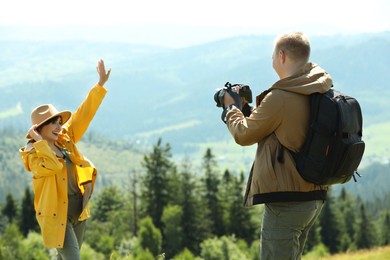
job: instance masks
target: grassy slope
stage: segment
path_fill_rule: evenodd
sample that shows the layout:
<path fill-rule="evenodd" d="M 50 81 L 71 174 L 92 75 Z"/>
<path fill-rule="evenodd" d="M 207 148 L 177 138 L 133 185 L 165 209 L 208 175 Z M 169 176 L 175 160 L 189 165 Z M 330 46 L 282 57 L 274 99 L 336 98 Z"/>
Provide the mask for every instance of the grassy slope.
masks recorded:
<path fill-rule="evenodd" d="M 330 256 L 318 257 L 320 256 L 307 255 L 302 258 L 304 260 L 366 260 L 379 259 L 377 260 L 386 259 L 390 259 L 390 246 L 385 246 L 387 247 L 382 247 L 369 250 L 361 250 L 354 252 L 345 253 L 332 255 Z"/>
<path fill-rule="evenodd" d="M 366 141 L 366 146 L 365 157 L 374 158 L 381 160 L 385 159 L 386 156 L 388 161 L 390 153 L 390 137 L 388 136 L 390 132 L 390 122 L 383 122 L 381 123 L 372 125 L 366 128 L 364 134 L 363 132 L 365 143 Z"/>

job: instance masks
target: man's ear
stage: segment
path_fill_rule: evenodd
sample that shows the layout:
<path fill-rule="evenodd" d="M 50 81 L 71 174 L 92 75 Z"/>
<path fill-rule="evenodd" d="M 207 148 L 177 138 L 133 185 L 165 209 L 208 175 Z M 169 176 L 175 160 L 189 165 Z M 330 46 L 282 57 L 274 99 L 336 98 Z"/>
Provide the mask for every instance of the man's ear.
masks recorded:
<path fill-rule="evenodd" d="M 286 62 L 286 55 L 284 51 L 283 50 L 279 50 L 279 56 L 283 64 Z"/>

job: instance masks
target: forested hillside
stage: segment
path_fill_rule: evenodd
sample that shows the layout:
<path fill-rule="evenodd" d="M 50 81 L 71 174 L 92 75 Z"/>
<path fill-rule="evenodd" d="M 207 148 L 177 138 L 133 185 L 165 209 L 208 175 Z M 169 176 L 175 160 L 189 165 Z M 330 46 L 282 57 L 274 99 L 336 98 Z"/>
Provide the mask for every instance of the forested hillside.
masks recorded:
<path fill-rule="evenodd" d="M 80 151 L 84 152 L 87 157 L 92 160 L 99 170 L 99 177 L 97 181 L 97 192 L 105 186 L 114 185 L 120 188 L 127 188 L 131 185 L 133 176 L 136 175 L 141 176 L 145 174 L 145 170 L 142 166 L 142 161 L 151 148 L 143 146 L 128 140 L 113 139 L 106 136 L 96 134 L 92 132 L 85 135 L 79 145 Z M 18 151 L 25 143 L 24 137 L 25 133 L 11 128 L 0 129 L 1 140 L 0 138 L 0 203 L 4 202 L 6 194 L 10 193 L 17 198 L 22 197 L 23 187 L 31 186 L 30 185 L 32 175 L 25 170 Z M 337 193 L 343 186 L 350 192 L 364 201 L 381 201 L 390 190 L 387 183 L 390 183 L 390 163 L 385 164 L 376 162 L 358 171 L 362 178 L 357 177 L 357 182 L 351 181 L 345 185 L 335 185 L 334 188 Z M 172 153 L 172 159 L 174 163 L 179 165 L 187 160 L 195 174 L 199 177 L 202 175 L 203 157 L 206 150 L 210 149 L 215 156 L 215 160 L 221 173 L 226 170 L 237 176 L 242 172 L 245 178 L 249 172 L 245 165 L 250 165 L 253 161 L 245 159 L 246 154 L 237 149 L 236 145 L 229 143 L 223 148 L 217 146 L 206 147 L 198 154 L 181 159 L 175 158 Z M 229 146 L 233 152 L 237 161 L 226 162 L 225 154 L 220 154 L 220 152 L 229 153 Z M 170 144 L 172 151 L 174 147 Z M 234 157 L 230 154 L 228 158 Z"/>
<path fill-rule="evenodd" d="M 128 256 L 140 259 L 155 259 L 164 254 L 169 259 L 180 254 L 188 260 L 198 256 L 204 259 L 221 259 L 227 255 L 233 259 L 258 259 L 258 239 L 262 206 L 246 209 L 241 207 L 243 192 L 256 147 L 242 147 L 235 144 L 220 117 L 221 110 L 216 107 L 213 98 L 214 90 L 227 82 L 250 84 L 255 94 L 269 87 L 277 79 L 271 65 L 273 36 L 249 36 L 229 39 L 181 49 L 107 42 L 16 42 L 0 41 L 1 54 L 0 59 L 0 166 L 0 259 L 22 259 L 33 252 L 43 258 L 51 252 L 42 248 L 36 224 L 27 221 L 35 218 L 32 208 L 31 174 L 25 171 L 17 149 L 26 143 L 24 137 L 30 124 L 29 114 L 32 108 L 43 103 L 53 103 L 59 109 L 75 110 L 97 79 L 95 67 L 98 58 L 104 58 L 107 66 L 113 69 L 107 86 L 108 93 L 88 131 L 79 144 L 80 150 L 97 165 L 99 173 L 92 205 L 92 216 L 83 253 L 93 259 L 106 259 L 111 255 L 118 258 Z M 320 220 L 311 233 L 307 250 L 320 254 L 341 252 L 390 244 L 390 222 L 390 166 L 389 161 L 390 133 L 390 87 L 386 75 L 390 75 L 390 65 L 386 54 L 390 52 L 390 32 L 376 34 L 324 36 L 312 38 L 312 61 L 319 64 L 331 74 L 336 88 L 357 98 L 361 104 L 364 116 L 363 137 L 366 143 L 366 150 L 359 172 L 362 177 L 345 185 L 333 185 Z"/>
<path fill-rule="evenodd" d="M 218 163 L 233 172 L 249 171 L 256 147 L 241 147 L 235 144 L 220 117 L 221 110 L 216 107 L 213 98 L 215 88 L 220 87 L 227 81 L 247 83 L 252 87 L 254 95 L 272 84 L 277 79 L 271 65 L 273 35 L 239 37 L 181 49 L 172 49 L 152 46 L 105 42 L 11 42 L 1 41 L 0 74 L 0 129 L 11 129 L 24 133 L 29 127 L 29 114 L 32 108 L 43 103 L 53 103 L 60 109 L 75 110 L 97 79 L 95 68 L 97 60 L 102 57 L 106 60 L 106 65 L 112 68 L 112 74 L 107 85 L 108 93 L 89 129 L 90 134 L 128 144 L 122 148 L 148 150 L 159 137 L 171 144 L 173 157 L 178 162 L 189 156 L 197 171 L 201 165 L 202 154 L 210 146 L 215 153 Z M 366 149 L 361 168 L 378 161 L 384 163 L 389 162 L 390 146 L 390 120 L 389 83 L 385 75 L 390 75 L 390 65 L 386 53 L 390 53 L 390 32 L 371 34 L 322 36 L 312 37 L 312 61 L 321 65 L 333 76 L 335 88 L 357 97 L 362 107 L 364 120 L 363 137 L 366 143 Z M 110 162 L 127 153 L 113 150 L 112 155 L 97 163 L 116 165 Z M 124 167 L 118 171 L 123 173 L 130 167 Z M 22 135 L 16 137 L 23 144 Z M 94 157 L 95 149 L 89 149 Z M 99 145 L 97 140 L 92 146 Z"/>
<path fill-rule="evenodd" d="M 261 223 L 262 206 L 242 208 L 243 192 L 247 177 L 244 172 L 234 173 L 218 165 L 213 149 L 206 149 L 201 157 L 202 165 L 200 171 L 195 171 L 189 158 L 181 162 L 176 162 L 172 159 L 171 146 L 160 139 L 147 151 L 137 150 L 131 143 L 114 141 L 100 136 L 89 135 L 81 146 L 89 151 L 99 165 L 99 173 L 96 192 L 92 200 L 92 217 L 89 222 L 82 254 L 88 259 L 127 259 L 193 259 L 197 256 L 203 259 L 259 259 L 259 230 Z M 359 181 L 359 185 L 364 186 L 364 192 L 355 194 L 347 190 L 347 185 L 331 188 L 319 220 L 310 233 L 305 252 L 319 256 L 360 249 L 367 249 L 390 244 L 390 193 L 383 190 L 383 196 L 369 200 L 367 195 L 375 191 L 379 194 L 382 187 L 379 182 L 388 182 L 390 165 L 378 165 L 368 167 L 360 173 L 367 177 Z M 20 159 L 15 150 L 14 132 L 4 131 L 3 136 L 8 135 L 1 144 L 2 163 L 3 179 L 1 191 L 7 195 L 0 205 L 0 259 L 22 259 L 33 254 L 45 259 L 54 252 L 43 248 L 32 206 L 33 196 L 29 187 L 27 175 L 20 167 L 13 169 Z M 95 146 L 96 140 L 100 140 L 100 144 Z"/>

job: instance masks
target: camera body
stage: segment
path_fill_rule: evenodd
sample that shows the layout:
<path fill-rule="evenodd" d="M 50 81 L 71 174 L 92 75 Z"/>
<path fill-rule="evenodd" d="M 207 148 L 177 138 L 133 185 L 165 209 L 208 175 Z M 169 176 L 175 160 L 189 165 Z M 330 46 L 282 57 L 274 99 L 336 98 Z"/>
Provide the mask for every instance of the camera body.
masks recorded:
<path fill-rule="evenodd" d="M 237 95 L 242 98 L 245 98 L 246 102 L 251 103 L 252 101 L 252 92 L 249 86 L 244 84 L 232 84 L 228 81 L 223 88 L 221 88 L 217 89 L 215 94 L 214 95 L 214 99 L 216 103 L 216 106 L 219 107 L 225 108 L 224 104 L 223 103 L 224 94 L 227 92 L 234 98 L 236 102 L 240 107 L 240 110 L 242 105 L 241 99 L 237 100 Z"/>

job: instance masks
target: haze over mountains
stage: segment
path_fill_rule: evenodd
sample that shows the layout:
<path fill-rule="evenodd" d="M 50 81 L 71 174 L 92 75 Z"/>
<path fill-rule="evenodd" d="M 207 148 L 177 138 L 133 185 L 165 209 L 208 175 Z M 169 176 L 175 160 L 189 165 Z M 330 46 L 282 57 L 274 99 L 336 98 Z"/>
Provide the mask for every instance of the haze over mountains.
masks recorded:
<path fill-rule="evenodd" d="M 95 68 L 98 59 L 103 58 L 112 71 L 107 87 L 109 91 L 97 115 L 90 128 L 93 132 L 116 138 L 125 138 L 144 145 L 154 144 L 159 136 L 171 144 L 175 152 L 191 152 L 197 145 L 230 140 L 230 136 L 220 118 L 221 110 L 215 107 L 213 96 L 216 88 L 221 87 L 227 82 L 249 84 L 255 96 L 276 81 L 277 77 L 271 66 L 271 57 L 273 46 L 274 35 L 242 36 L 184 48 L 170 48 L 147 45 L 133 45 L 128 43 L 79 41 L 34 41 L 0 40 L 0 92 L 0 127 L 10 126 L 19 129 L 28 129 L 30 111 L 36 106 L 45 103 L 54 103 L 58 109 L 68 109 L 74 111 L 98 78 Z M 331 74 L 336 88 L 357 98 L 363 109 L 365 128 L 390 122 L 390 85 L 389 81 L 390 69 L 390 32 L 369 34 L 322 36 L 312 37 L 312 62 L 317 63 Z"/>

